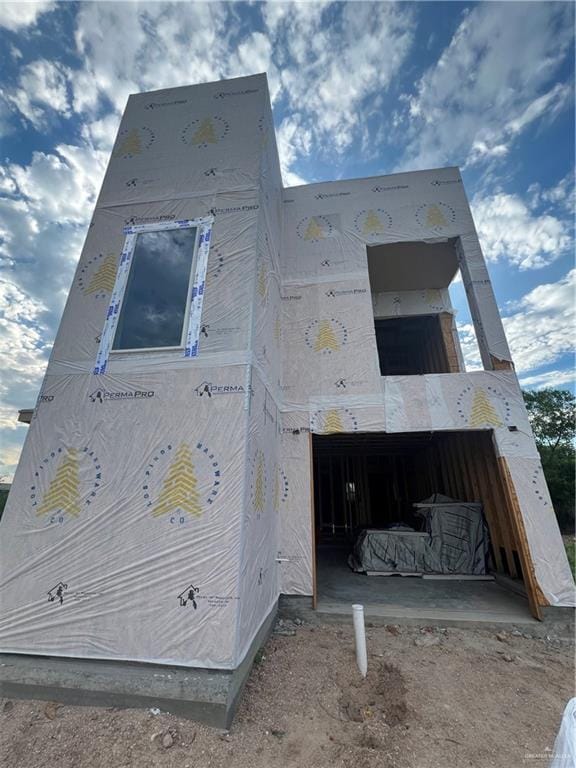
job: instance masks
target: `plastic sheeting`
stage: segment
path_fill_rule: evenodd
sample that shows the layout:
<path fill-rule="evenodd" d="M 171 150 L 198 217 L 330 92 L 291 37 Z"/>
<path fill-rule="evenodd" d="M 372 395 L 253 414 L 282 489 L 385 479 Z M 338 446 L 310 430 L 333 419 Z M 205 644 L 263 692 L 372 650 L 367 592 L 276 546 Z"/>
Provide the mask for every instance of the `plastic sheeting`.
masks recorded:
<path fill-rule="evenodd" d="M 548 768 L 575 768 L 576 764 L 576 698 L 573 698 L 568 701 L 563 714 L 561 724 L 553 748 L 550 762 Z"/>
<path fill-rule="evenodd" d="M 128 376 L 47 375 L 41 401 L 33 419 L 2 526 L 2 613 L 0 633 L 2 651 L 127 659 L 207 666 L 235 666 L 235 628 L 240 594 L 238 579 L 244 465 L 246 367 L 234 367 L 224 370 L 200 368 Z M 191 590 L 195 600 L 183 603 Z"/>
<path fill-rule="evenodd" d="M 279 267 L 281 184 L 265 76 L 139 95 L 129 100 L 72 286 L 2 523 L 0 649 L 4 651 L 92 658 L 106 658 L 235 669 L 278 596 L 276 513 L 273 481 L 279 465 L 280 419 L 268 389 L 280 390 Z M 109 353 L 105 375 L 93 375 L 127 231 L 198 219 L 213 222 L 208 250 L 197 356 L 185 357 L 185 349 Z M 262 384 L 261 371 L 273 382 Z"/>
<path fill-rule="evenodd" d="M 398 529 L 385 530 L 367 529 L 360 531 L 348 563 L 354 570 L 363 572 L 463 574 L 481 575 L 486 573 L 486 560 L 489 544 L 489 535 L 480 504 L 459 502 L 438 493 L 418 505 L 418 512 L 425 517 L 425 530 L 421 532 Z"/>
<path fill-rule="evenodd" d="M 365 247 L 379 243 L 444 242 L 455 248 L 487 369 L 510 356 L 458 170 L 454 168 L 307 186 L 283 191 L 265 75 L 130 96 L 78 265 L 0 529 L 1 651 L 121 659 L 226 668 L 237 666 L 280 593 L 312 594 L 312 545 L 310 433 L 460 429 L 493 429 L 500 454 L 507 457 L 516 483 L 540 587 L 553 605 L 571 602 L 572 581 L 514 374 L 488 371 L 470 374 L 380 378 L 373 318 L 451 311 L 446 290 L 384 291 L 372 298 Z M 184 349 L 110 353 L 104 375 L 93 374 L 128 228 L 210 218 L 212 223 L 196 357 L 185 357 Z"/>
<path fill-rule="evenodd" d="M 517 380 L 513 371 L 493 370 L 500 362 L 511 360 L 499 313 L 458 170 L 449 168 L 377 178 L 325 183 L 285 190 L 282 247 L 282 410 L 309 413 L 309 430 L 316 434 L 458 430 L 492 430 L 497 454 L 505 457 L 527 477 L 533 465 L 539 469 L 530 482 L 538 493 L 523 494 L 521 506 L 540 588 L 552 605 L 574 605 L 574 585 Z M 367 256 L 367 245 L 448 242 L 454 249 L 469 302 L 485 372 L 380 377 L 373 318 L 432 315 L 451 310 L 446 290 L 436 288 L 371 292 Z M 295 550 L 295 542 L 308 537 L 308 517 L 291 513 L 301 521 L 299 530 L 287 530 L 293 538 L 281 547 Z M 462 362 L 461 350 L 455 336 L 456 353 Z M 293 589 L 291 580 L 286 582 L 286 591 Z"/>

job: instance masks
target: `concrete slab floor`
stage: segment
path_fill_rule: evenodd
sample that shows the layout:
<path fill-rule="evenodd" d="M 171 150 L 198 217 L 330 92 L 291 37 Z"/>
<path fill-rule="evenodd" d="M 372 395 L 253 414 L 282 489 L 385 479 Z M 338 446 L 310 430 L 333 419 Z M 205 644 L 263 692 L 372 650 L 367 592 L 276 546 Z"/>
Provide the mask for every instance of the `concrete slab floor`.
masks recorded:
<path fill-rule="evenodd" d="M 349 613 L 351 603 L 363 603 L 367 616 L 436 621 L 462 621 L 495 623 L 534 624 L 538 623 L 530 614 L 527 600 L 492 581 L 430 580 L 414 577 L 386 576 L 371 576 L 355 573 L 348 567 L 346 560 L 347 551 L 343 549 L 319 550 L 317 561 L 317 609 L 319 613 Z"/>

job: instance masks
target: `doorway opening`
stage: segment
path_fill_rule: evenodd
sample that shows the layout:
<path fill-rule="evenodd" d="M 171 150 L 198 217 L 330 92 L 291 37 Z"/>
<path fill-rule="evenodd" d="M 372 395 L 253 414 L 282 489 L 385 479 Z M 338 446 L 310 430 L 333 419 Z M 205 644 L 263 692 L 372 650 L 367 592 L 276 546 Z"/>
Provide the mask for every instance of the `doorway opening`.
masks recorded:
<path fill-rule="evenodd" d="M 318 594 L 320 604 L 336 600 L 337 584 L 346 585 L 345 593 L 359 602 L 386 602 L 393 592 L 409 592 L 412 600 L 436 600 L 429 593 L 434 590 L 451 604 L 456 594 L 473 594 L 485 606 L 490 604 L 488 593 L 501 590 L 491 578 L 507 584 L 528 598 L 533 615 L 539 616 L 538 597 L 528 552 L 525 543 L 519 509 L 515 509 L 505 462 L 496 456 L 491 431 L 460 432 L 380 433 L 356 433 L 313 436 L 314 513 Z M 366 576 L 351 557 L 361 537 L 395 541 L 395 530 L 405 537 L 434 536 L 418 506 L 436 495 L 478 510 L 489 534 L 485 541 L 485 569 L 483 578 L 465 573 L 449 573 L 450 566 L 437 572 L 416 566 L 413 572 L 418 578 L 397 578 L 406 569 L 401 566 L 396 570 L 388 563 L 378 575 Z M 504 611 L 511 611 L 509 601 L 493 598 Z M 447 548 L 456 542 L 447 540 Z M 526 614 L 526 605 L 519 612 Z"/>

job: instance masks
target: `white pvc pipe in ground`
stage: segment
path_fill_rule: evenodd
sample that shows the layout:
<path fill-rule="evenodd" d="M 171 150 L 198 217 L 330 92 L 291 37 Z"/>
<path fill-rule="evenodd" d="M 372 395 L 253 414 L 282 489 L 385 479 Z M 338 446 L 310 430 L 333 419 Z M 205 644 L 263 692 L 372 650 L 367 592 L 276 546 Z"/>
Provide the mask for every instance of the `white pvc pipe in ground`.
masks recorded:
<path fill-rule="evenodd" d="M 367 670 L 367 655 L 363 605 L 357 604 L 352 605 L 355 637 L 357 665 L 362 676 L 366 678 Z"/>

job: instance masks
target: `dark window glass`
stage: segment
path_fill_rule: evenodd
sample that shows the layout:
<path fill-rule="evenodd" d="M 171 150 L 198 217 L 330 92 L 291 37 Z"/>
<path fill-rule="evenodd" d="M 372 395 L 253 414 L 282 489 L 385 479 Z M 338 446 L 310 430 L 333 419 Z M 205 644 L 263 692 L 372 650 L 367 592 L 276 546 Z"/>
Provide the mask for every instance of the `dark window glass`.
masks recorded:
<path fill-rule="evenodd" d="M 181 229 L 138 234 L 113 346 L 114 350 L 168 347 L 181 345 L 196 234 L 196 229 Z"/>

